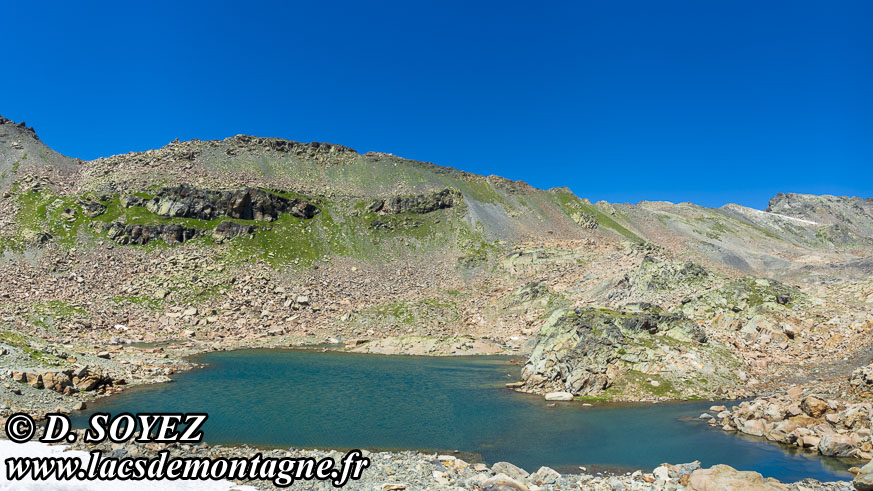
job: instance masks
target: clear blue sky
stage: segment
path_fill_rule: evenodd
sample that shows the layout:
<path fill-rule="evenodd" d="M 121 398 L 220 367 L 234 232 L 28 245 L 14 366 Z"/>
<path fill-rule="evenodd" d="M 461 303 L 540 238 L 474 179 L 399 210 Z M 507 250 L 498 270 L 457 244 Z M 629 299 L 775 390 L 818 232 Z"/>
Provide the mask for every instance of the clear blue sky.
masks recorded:
<path fill-rule="evenodd" d="M 161 146 L 174 139 L 217 139 L 240 133 L 340 143 L 361 151 L 382 151 L 480 173 L 520 179 L 541 188 L 566 185 L 580 196 L 611 201 L 671 200 L 718 206 L 730 201 L 761 208 L 779 191 L 873 196 L 873 1 L 726 1 L 418 2 L 332 2 L 320 0 L 303 2 L 23 2 L 4 2 L 0 19 L 3 36 L 0 75 L 0 115 L 33 125 L 43 141 L 64 154 L 85 159 Z"/>

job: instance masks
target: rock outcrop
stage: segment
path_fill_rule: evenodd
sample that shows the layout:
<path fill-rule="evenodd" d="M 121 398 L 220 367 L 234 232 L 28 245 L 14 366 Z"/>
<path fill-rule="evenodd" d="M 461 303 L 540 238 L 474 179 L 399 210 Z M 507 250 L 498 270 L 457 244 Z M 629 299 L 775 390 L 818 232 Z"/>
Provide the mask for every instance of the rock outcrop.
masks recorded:
<path fill-rule="evenodd" d="M 857 369 L 852 373 L 849 383 L 851 392 L 857 397 L 863 399 L 873 400 L 873 364 L 868 365 Z"/>
<path fill-rule="evenodd" d="M 120 244 L 126 245 L 130 244 L 137 245 L 144 245 L 156 239 L 160 239 L 169 244 L 180 243 L 193 239 L 202 233 L 202 231 L 194 228 L 186 227 L 176 224 L 135 225 L 126 224 L 119 222 L 112 222 L 108 227 L 106 231 L 109 238 Z"/>
<path fill-rule="evenodd" d="M 131 195 L 122 197 L 122 205 L 126 207 L 137 206 L 145 207 L 154 214 L 165 217 L 177 217 L 210 220 L 223 217 L 239 219 L 265 221 L 275 221 L 281 214 L 288 213 L 303 220 L 313 218 L 319 211 L 317 207 L 299 198 L 289 198 L 258 189 L 251 188 L 233 191 L 218 191 L 199 189 L 184 185 L 178 187 L 161 189 L 154 197 L 147 198 Z"/>
<path fill-rule="evenodd" d="M 241 224 L 229 221 L 226 221 L 219 224 L 213 231 L 213 237 L 220 240 L 233 238 L 254 233 L 257 228 L 253 225 Z"/>
<path fill-rule="evenodd" d="M 832 233 L 838 231 L 850 238 L 856 235 L 869 238 L 873 236 L 873 199 L 867 198 L 789 193 L 779 193 L 770 200 L 766 211 L 813 222 L 821 226 L 828 226 L 827 230 Z"/>
<path fill-rule="evenodd" d="M 873 460 L 870 462 L 863 466 L 853 480 L 853 485 L 857 491 L 873 491 Z"/>
<path fill-rule="evenodd" d="M 86 392 L 93 391 L 101 392 L 117 383 L 111 377 L 92 371 L 87 367 L 79 367 L 79 368 L 56 371 L 33 372 L 23 371 L 12 371 L 12 381 L 27 384 L 37 389 L 49 389 L 67 395 L 80 391 Z"/>
<path fill-rule="evenodd" d="M 440 191 L 427 194 L 422 194 L 406 196 L 400 196 L 383 199 L 376 199 L 368 206 L 368 211 L 376 213 L 394 214 L 407 213 L 423 214 L 442 209 L 449 208 L 456 206 L 463 202 L 463 198 L 460 192 L 454 189 L 447 188 Z"/>
<path fill-rule="evenodd" d="M 706 341 L 706 337 L 696 324 L 689 321 L 681 314 L 668 313 L 650 304 L 627 305 L 623 311 L 595 308 L 570 310 L 560 309 L 552 313 L 537 335 L 535 347 L 522 372 L 525 389 L 536 392 L 567 392 L 574 395 L 596 395 L 630 374 L 645 378 L 647 373 L 654 375 L 647 380 L 634 380 L 655 393 L 669 391 L 668 380 L 662 386 L 660 378 L 695 374 L 699 378 L 720 378 L 729 377 L 721 363 L 710 359 L 708 353 L 700 348 Z"/>

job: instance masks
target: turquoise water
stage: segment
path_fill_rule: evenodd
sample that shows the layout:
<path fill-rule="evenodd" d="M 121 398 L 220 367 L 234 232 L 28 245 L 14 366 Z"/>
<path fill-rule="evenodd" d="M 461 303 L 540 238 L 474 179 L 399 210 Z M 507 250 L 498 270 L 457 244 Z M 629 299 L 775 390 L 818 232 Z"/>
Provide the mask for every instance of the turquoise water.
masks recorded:
<path fill-rule="evenodd" d="M 534 472 L 542 464 L 561 470 L 577 470 L 577 466 L 649 470 L 664 462 L 681 463 L 700 459 L 705 466 L 721 463 L 791 482 L 809 477 L 824 480 L 850 479 L 846 463 L 762 441 L 718 431 L 695 419 L 713 403 L 707 402 L 582 407 L 580 403 L 562 403 L 549 408 L 541 397 L 519 394 L 504 388 L 505 382 L 518 380 L 519 368 L 501 357 L 459 357 L 443 358 L 371 355 L 293 350 L 244 350 L 206 354 L 195 360 L 208 366 L 179 375 L 173 383 L 136 388 L 92 404 L 89 410 L 75 416 L 75 424 L 83 426 L 92 412 L 208 412 L 209 418 L 203 428 L 206 442 L 217 444 L 245 443 L 262 446 L 442 450 L 477 454 L 484 462 L 508 461 Z"/>

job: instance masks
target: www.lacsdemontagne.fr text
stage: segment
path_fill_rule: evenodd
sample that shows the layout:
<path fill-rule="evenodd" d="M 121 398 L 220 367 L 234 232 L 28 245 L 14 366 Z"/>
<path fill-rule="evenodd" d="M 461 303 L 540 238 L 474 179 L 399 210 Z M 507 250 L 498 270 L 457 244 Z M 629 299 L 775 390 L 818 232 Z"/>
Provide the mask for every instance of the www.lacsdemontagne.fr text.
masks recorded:
<path fill-rule="evenodd" d="M 5 460 L 7 481 L 35 480 L 80 481 L 107 480 L 131 481 L 154 480 L 256 480 L 269 481 L 277 487 L 287 487 L 300 480 L 329 480 L 334 487 L 342 487 L 351 480 L 358 480 L 371 461 L 358 449 L 348 451 L 338 462 L 329 456 L 318 460 L 310 457 L 265 457 L 260 453 L 250 457 L 171 457 L 168 450 L 159 451 L 155 457 L 104 457 L 101 450 L 91 451 L 88 459 L 72 456 L 32 457 L 10 457 Z M 95 444 L 107 439 L 119 444 L 134 438 L 137 442 L 184 443 L 197 443 L 203 438 L 198 428 L 208 417 L 204 412 L 188 415 L 179 413 L 165 414 L 142 413 L 135 415 L 123 413 L 113 418 L 107 413 L 97 413 L 90 418 L 90 427 L 85 433 L 85 440 Z M 76 441 L 76 436 L 66 415 L 50 413 L 40 441 L 46 443 Z M 6 420 L 5 429 L 8 438 L 17 443 L 25 443 L 36 435 L 35 420 L 24 413 L 17 413 Z M 187 427 L 181 428 L 178 423 L 187 423 Z"/>
<path fill-rule="evenodd" d="M 358 450 L 349 451 L 338 463 L 329 457 L 318 460 L 310 457 L 292 458 L 264 458 L 260 453 L 250 458 L 224 458 L 170 457 L 168 450 L 160 451 L 156 457 L 119 458 L 103 457 L 100 450 L 91 451 L 87 467 L 79 457 L 14 457 L 6 459 L 6 476 L 11 482 L 27 478 L 38 480 L 56 479 L 60 481 L 75 480 L 223 480 L 268 480 L 278 487 L 287 487 L 300 480 L 330 480 L 335 487 L 342 487 L 351 480 L 359 479 L 363 470 L 369 466 L 369 460 Z"/>

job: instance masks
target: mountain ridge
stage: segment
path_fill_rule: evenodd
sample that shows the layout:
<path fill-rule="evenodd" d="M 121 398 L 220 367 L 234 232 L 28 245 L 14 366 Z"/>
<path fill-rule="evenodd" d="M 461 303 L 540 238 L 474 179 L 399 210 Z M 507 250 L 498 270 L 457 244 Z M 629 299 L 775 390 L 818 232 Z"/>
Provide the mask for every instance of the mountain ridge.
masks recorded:
<path fill-rule="evenodd" d="M 484 176 L 436 164 L 411 160 L 382 152 L 361 153 L 337 143 L 303 142 L 238 134 L 221 140 L 175 140 L 158 149 L 120 154 L 86 161 L 62 156 L 40 141 L 33 129 L 4 118 L 0 120 L 0 144 L 6 144 L 0 162 L 0 189 L 8 191 L 19 172 L 54 175 L 44 177 L 59 193 L 108 197 L 155 191 L 172 183 L 187 183 L 199 188 L 231 190 L 245 188 L 274 189 L 332 201 L 332 215 L 349 215 L 365 201 L 379 198 L 424 195 L 455 188 L 463 198 L 464 211 L 452 227 L 464 226 L 485 241 L 520 241 L 542 238 L 625 240 L 653 243 L 719 269 L 787 277 L 818 274 L 827 268 L 852 270 L 853 257 L 863 257 L 873 245 L 873 199 L 780 193 L 772 198 L 766 211 L 729 203 L 716 209 L 693 204 L 643 200 L 635 204 L 596 202 L 576 196 L 567 186 L 539 189 L 526 183 L 495 176 Z M 818 257 L 816 261 L 794 261 L 800 251 L 809 251 Z"/>

